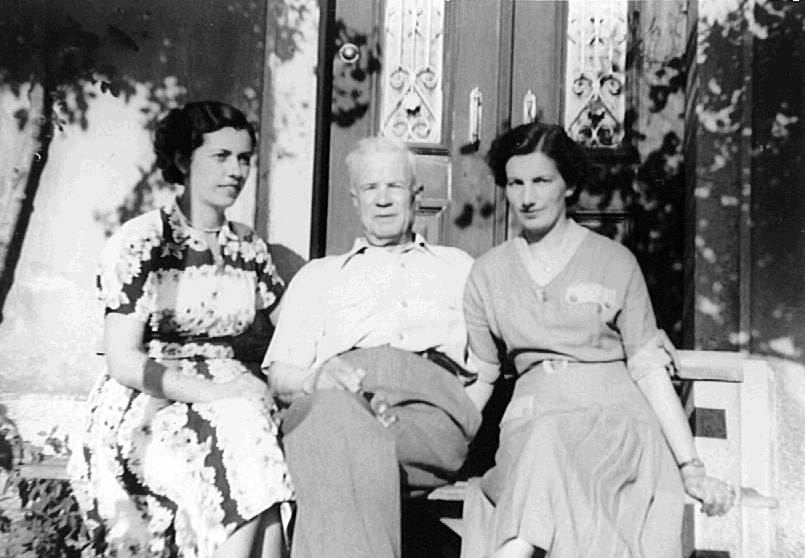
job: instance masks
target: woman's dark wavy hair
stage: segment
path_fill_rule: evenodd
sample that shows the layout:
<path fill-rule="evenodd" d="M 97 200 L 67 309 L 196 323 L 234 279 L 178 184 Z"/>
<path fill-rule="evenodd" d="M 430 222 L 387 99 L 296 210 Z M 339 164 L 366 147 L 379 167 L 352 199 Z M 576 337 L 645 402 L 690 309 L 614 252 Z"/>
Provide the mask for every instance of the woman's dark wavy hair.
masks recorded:
<path fill-rule="evenodd" d="M 164 178 L 168 183 L 183 184 L 186 176 L 177 163 L 189 164 L 192 154 L 203 142 L 205 134 L 229 127 L 239 130 L 245 130 L 249 133 L 253 147 L 256 143 L 255 130 L 241 111 L 227 104 L 214 101 L 187 102 L 182 108 L 174 108 L 158 123 L 155 134 L 154 145 L 157 166 L 162 172 Z"/>
<path fill-rule="evenodd" d="M 531 123 L 518 126 L 498 136 L 492 143 L 487 156 L 487 163 L 493 174 L 495 182 L 498 186 L 505 187 L 507 183 L 506 164 L 514 156 L 540 152 L 554 160 L 558 170 L 565 182 L 573 191 L 567 200 L 567 205 L 571 206 L 577 202 L 582 190 L 592 183 L 592 169 L 584 149 L 570 138 L 561 126 L 541 123 Z"/>

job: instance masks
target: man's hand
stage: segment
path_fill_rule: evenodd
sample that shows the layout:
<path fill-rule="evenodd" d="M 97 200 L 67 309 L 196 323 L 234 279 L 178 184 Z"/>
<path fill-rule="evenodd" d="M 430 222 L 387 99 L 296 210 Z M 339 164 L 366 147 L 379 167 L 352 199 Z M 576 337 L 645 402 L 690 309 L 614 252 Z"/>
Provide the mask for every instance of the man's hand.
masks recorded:
<path fill-rule="evenodd" d="M 305 384 L 304 391 L 311 394 L 313 391 L 330 389 L 343 390 L 355 393 L 359 392 L 361 388 L 361 384 L 366 374 L 364 370 L 357 368 L 353 368 L 336 355 L 326 361 L 309 379 Z"/>

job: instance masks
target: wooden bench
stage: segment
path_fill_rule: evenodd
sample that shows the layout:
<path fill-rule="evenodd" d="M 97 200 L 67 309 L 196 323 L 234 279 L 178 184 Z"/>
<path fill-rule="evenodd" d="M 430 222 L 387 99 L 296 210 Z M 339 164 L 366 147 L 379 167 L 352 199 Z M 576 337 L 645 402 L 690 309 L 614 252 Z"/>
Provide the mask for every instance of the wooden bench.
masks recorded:
<path fill-rule="evenodd" d="M 711 473 L 732 485 L 741 487 L 737 509 L 723 518 L 709 518 L 698 512 L 696 503 L 689 499 L 686 506 L 684 542 L 686 557 L 698 550 L 727 553 L 732 558 L 751 555 L 755 558 L 764 558 L 763 548 L 744 539 L 750 535 L 747 523 L 754 526 L 754 533 L 758 532 L 758 525 L 770 526 L 773 519 L 772 511 L 779 506 L 775 497 L 767 495 L 771 486 L 770 473 L 769 427 L 772 409 L 768 409 L 769 371 L 763 368 L 761 360 L 734 353 L 702 351 L 679 351 L 683 366 L 676 380 L 682 384 L 681 395 L 694 432 L 697 449 Z M 462 481 L 424 494 L 406 498 L 404 505 L 416 515 L 424 511 L 460 538 L 462 531 L 462 509 L 466 482 Z M 491 464 L 497 432 L 497 424 L 510 392 L 510 386 L 503 386 L 503 394 L 496 394 L 497 407 L 485 414 L 483 438 L 488 438 L 481 464 L 463 478 L 478 476 Z M 24 478 L 67 480 L 65 459 L 50 458 L 38 463 L 21 466 L 20 473 Z"/>

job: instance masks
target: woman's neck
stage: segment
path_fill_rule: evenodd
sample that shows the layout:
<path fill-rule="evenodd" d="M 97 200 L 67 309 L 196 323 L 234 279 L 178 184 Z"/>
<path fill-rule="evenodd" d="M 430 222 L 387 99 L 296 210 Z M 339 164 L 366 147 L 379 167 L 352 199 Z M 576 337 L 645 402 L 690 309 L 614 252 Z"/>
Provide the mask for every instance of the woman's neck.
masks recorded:
<path fill-rule="evenodd" d="M 181 196 L 178 201 L 180 208 L 193 227 L 198 229 L 207 230 L 220 229 L 223 225 L 225 221 L 225 216 L 223 211 L 206 204 L 193 201 L 190 196 Z"/>
<path fill-rule="evenodd" d="M 523 236 L 530 247 L 539 247 L 540 250 L 554 250 L 562 244 L 570 225 L 570 220 L 564 215 L 557 220 L 551 228 L 545 231 L 533 231 L 525 230 Z"/>

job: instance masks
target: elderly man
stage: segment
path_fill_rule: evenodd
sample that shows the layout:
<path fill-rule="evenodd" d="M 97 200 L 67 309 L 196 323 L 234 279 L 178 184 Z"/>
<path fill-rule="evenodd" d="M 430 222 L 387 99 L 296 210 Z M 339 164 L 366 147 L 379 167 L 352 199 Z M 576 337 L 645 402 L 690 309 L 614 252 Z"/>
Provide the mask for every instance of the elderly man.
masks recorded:
<path fill-rule="evenodd" d="M 396 557 L 400 555 L 400 487 L 428 488 L 447 483 L 463 464 L 469 444 L 481 423 L 480 411 L 491 393 L 492 386 L 477 378 L 476 367 L 468 355 L 461 297 L 473 259 L 460 249 L 430 245 L 411 229 L 422 188 L 415 182 L 415 158 L 405 145 L 381 137 L 361 140 L 346 159 L 351 180 L 350 192 L 365 234 L 348 253 L 312 261 L 299 272 L 287 289 L 279 322 L 263 364 L 277 398 L 291 404 L 283 421 L 286 455 L 297 491 L 298 513 L 292 549 L 293 558 Z"/>

